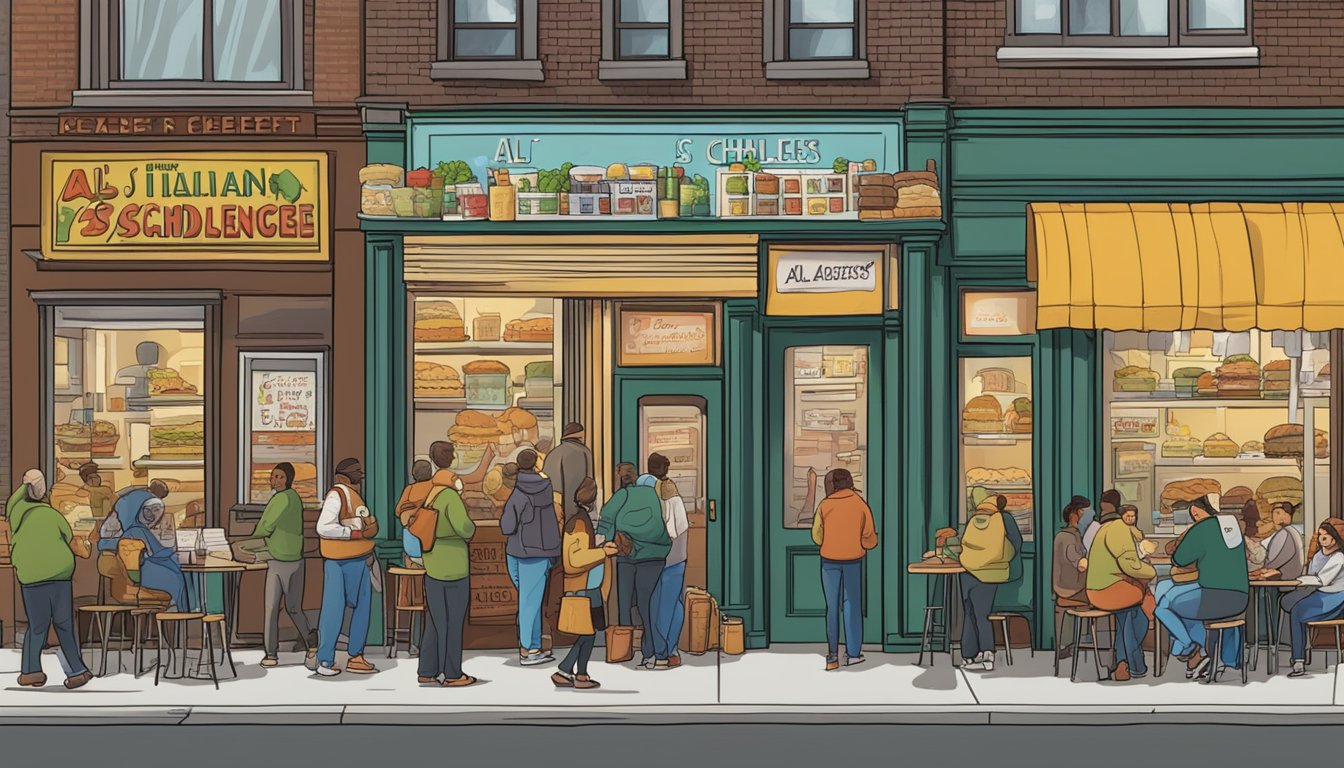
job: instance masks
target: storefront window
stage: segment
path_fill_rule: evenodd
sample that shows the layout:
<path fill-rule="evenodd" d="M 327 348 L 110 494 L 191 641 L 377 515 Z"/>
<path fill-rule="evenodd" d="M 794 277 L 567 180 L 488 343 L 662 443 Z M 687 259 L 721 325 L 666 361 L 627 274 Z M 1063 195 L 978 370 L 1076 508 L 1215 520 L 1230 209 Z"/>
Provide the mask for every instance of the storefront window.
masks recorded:
<path fill-rule="evenodd" d="M 961 359 L 960 377 L 962 410 L 960 447 L 962 522 L 966 521 L 979 503 L 990 496 L 1003 495 L 1025 541 L 1034 540 L 1033 450 L 1034 414 L 1030 356 L 993 358 L 983 357 Z"/>
<path fill-rule="evenodd" d="M 558 300 L 525 298 L 470 298 L 423 295 L 413 299 L 414 385 L 414 453 L 425 459 L 434 440 L 449 440 L 456 445 L 457 464 L 452 468 L 464 481 L 463 498 L 473 519 L 498 519 L 513 484 L 508 465 L 527 447 L 546 454 L 557 440 L 556 417 L 560 394 L 556 384 L 555 363 L 559 358 Z"/>
<path fill-rule="evenodd" d="M 308 506 L 320 506 L 319 477 L 325 476 L 326 440 L 324 357 L 323 353 L 242 353 L 239 363 L 243 378 L 241 411 L 246 419 L 242 441 L 243 488 L 238 497 L 250 505 L 264 505 L 274 494 L 269 484 L 270 473 L 279 463 L 290 463 L 295 469 L 293 488 Z"/>
<path fill-rule="evenodd" d="M 160 480 L 167 485 L 165 526 L 170 520 L 177 527 L 205 526 L 205 398 L 204 312 L 201 307 L 97 307 L 59 307 L 55 309 L 51 383 L 55 469 L 51 493 L 52 502 L 76 528 L 87 530 L 110 511 L 111 492 Z"/>
<path fill-rule="evenodd" d="M 849 345 L 789 347 L 785 352 L 786 384 L 785 499 L 785 528 L 810 528 L 817 506 L 825 497 L 824 478 L 831 469 L 846 469 L 853 475 L 855 490 L 863 495 L 866 485 L 864 474 L 868 444 L 868 347 Z"/>
<path fill-rule="evenodd" d="M 1179 536 L 1191 523 L 1187 505 L 1204 494 L 1219 494 L 1222 512 L 1241 516 L 1249 525 L 1268 531 L 1272 505 L 1283 500 L 1296 505 L 1295 523 L 1310 528 L 1329 515 L 1330 401 L 1330 355 L 1328 334 L 1252 331 L 1241 333 L 1192 331 L 1171 333 L 1105 332 L 1104 392 L 1108 446 L 1104 456 L 1106 481 L 1141 510 L 1140 528 L 1158 538 Z"/>

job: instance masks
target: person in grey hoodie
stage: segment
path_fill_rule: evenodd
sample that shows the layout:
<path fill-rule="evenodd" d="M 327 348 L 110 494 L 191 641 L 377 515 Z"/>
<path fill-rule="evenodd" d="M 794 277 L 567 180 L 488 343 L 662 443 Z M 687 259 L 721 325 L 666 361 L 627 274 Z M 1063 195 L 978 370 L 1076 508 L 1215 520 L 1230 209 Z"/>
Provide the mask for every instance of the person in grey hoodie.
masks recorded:
<path fill-rule="evenodd" d="M 581 423 L 571 421 L 563 429 L 561 443 L 547 454 L 545 460 L 546 474 L 552 479 L 554 490 L 560 496 L 565 522 L 571 520 L 581 509 L 575 497 L 578 488 L 585 479 L 594 477 L 594 461 L 592 451 L 584 444 L 585 430 Z"/>
<path fill-rule="evenodd" d="M 506 558 L 509 575 L 518 593 L 518 621 L 520 658 L 523 665 L 530 666 L 554 661 L 553 656 L 542 649 L 542 607 L 550 573 L 561 553 L 561 533 L 551 481 L 547 476 L 537 471 L 538 454 L 528 448 L 517 456 L 518 472 L 514 488 L 504 508 L 500 521 L 500 532 L 507 537 Z"/>

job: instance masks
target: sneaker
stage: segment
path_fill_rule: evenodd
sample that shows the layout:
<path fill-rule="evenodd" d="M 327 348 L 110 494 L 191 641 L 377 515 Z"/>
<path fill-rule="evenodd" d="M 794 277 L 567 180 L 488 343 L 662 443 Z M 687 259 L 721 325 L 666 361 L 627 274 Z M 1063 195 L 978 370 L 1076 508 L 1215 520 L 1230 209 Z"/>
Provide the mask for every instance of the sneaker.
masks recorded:
<path fill-rule="evenodd" d="M 267 668 L 273 668 L 278 666 L 278 658 L 271 656 L 265 656 L 260 663 L 260 666 Z"/>
<path fill-rule="evenodd" d="M 66 679 L 64 683 L 65 688 L 72 690 L 82 687 L 92 680 L 94 676 L 90 671 L 86 671 L 80 674 L 72 676 Z"/>
<path fill-rule="evenodd" d="M 1298 660 L 1293 662 L 1291 671 L 1286 675 L 1290 678 L 1298 678 L 1303 677 L 1307 674 L 1304 661 Z"/>
<path fill-rule="evenodd" d="M 47 678 L 45 674 L 41 672 L 35 673 L 21 674 L 18 679 L 18 684 L 23 687 L 30 687 L 39 688 L 44 686 L 47 682 Z"/>
<path fill-rule="evenodd" d="M 656 659 L 651 668 L 656 671 L 665 671 L 670 669 L 668 660 L 664 659 Z"/>
<path fill-rule="evenodd" d="M 862 655 L 855 657 L 847 657 L 845 663 L 845 667 L 858 665 L 864 663 L 867 659 Z"/>
<path fill-rule="evenodd" d="M 346 667 L 346 671 L 357 674 L 371 674 L 375 673 L 379 670 L 361 655 L 352 657 L 347 662 Z"/>
<path fill-rule="evenodd" d="M 306 653 L 304 665 L 308 670 L 316 672 L 318 669 L 318 665 L 316 657 L 316 649 L 311 649 Z"/>
<path fill-rule="evenodd" d="M 1193 679 L 1196 675 L 1197 670 L 1207 661 L 1207 657 L 1203 653 L 1201 648 L 1197 646 L 1185 659 L 1187 667 L 1186 676 L 1187 679 Z"/>
<path fill-rule="evenodd" d="M 652 670 L 656 662 L 656 660 L 652 657 L 644 657 L 637 663 L 637 668 L 641 669 Z"/>
<path fill-rule="evenodd" d="M 550 654 L 543 651 L 535 651 L 530 653 L 525 657 L 520 660 L 520 664 L 524 666 L 536 666 L 554 661 L 554 657 Z"/>
<path fill-rule="evenodd" d="M 324 665 L 317 666 L 316 674 L 323 677 L 334 677 L 341 674 L 341 670 L 332 666 Z"/>
<path fill-rule="evenodd" d="M 1210 671 L 1213 666 L 1213 661 L 1209 657 L 1204 656 L 1197 667 L 1187 672 L 1187 679 L 1202 679 L 1205 675 L 1210 673 Z"/>
<path fill-rule="evenodd" d="M 828 657 L 825 663 L 825 671 L 834 671 L 839 669 L 839 663 L 838 658 Z"/>

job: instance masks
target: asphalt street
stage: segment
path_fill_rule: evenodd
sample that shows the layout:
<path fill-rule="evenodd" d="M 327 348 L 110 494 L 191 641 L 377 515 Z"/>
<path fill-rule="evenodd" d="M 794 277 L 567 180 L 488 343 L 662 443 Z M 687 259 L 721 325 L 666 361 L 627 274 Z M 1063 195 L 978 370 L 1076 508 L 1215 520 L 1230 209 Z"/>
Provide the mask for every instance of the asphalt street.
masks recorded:
<path fill-rule="evenodd" d="M 25 726 L 0 728 L 3 762 L 8 765 L 122 765 L 180 767 L 310 766 L 317 768 L 394 765 L 581 766 L 621 765 L 630 768 L 790 767 L 879 766 L 1075 766 L 1079 768 L 1158 768 L 1170 765 L 1244 766 L 1280 763 L 1287 754 L 1296 765 L 1337 764 L 1339 754 L 1338 727 L 1162 725 L 1104 727 L 1104 721 L 1094 726 L 904 726 L 821 723 L 812 726 L 782 725 L 554 726 L 510 725 L 458 727 L 372 726 Z"/>

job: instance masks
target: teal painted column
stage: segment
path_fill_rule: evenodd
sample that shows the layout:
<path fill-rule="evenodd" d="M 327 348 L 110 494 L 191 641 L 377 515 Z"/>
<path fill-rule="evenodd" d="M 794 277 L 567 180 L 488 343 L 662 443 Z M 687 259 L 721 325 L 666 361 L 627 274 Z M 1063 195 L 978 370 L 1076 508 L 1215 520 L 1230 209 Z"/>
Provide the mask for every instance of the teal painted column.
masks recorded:
<path fill-rule="evenodd" d="M 765 648 L 768 640 L 765 582 L 765 517 L 762 486 L 767 453 L 764 445 L 763 394 L 764 351 L 758 324 L 757 304 L 754 300 L 726 301 L 724 322 L 725 406 L 725 502 L 709 532 L 709 579 L 722 603 L 722 611 L 743 618 L 747 648 Z"/>
<path fill-rule="evenodd" d="M 905 168 L 914 171 L 924 171 L 928 160 L 934 160 L 942 189 L 945 219 L 949 218 L 947 208 L 951 197 L 947 193 L 949 175 L 948 171 L 949 145 L 948 137 L 953 124 L 953 113 L 949 103 L 908 103 L 905 108 Z"/>
<path fill-rule="evenodd" d="M 402 245 L 400 237 L 368 238 L 366 245 L 365 416 L 365 498 L 378 520 L 380 529 L 376 552 L 382 562 L 399 560 L 401 549 L 399 531 L 393 510 L 407 471 L 407 354 L 405 317 L 407 294 L 402 272 Z M 370 627 L 370 642 L 381 642 L 384 635 L 383 601 L 389 588 L 385 585 L 384 592 L 376 597 L 375 615 Z"/>

